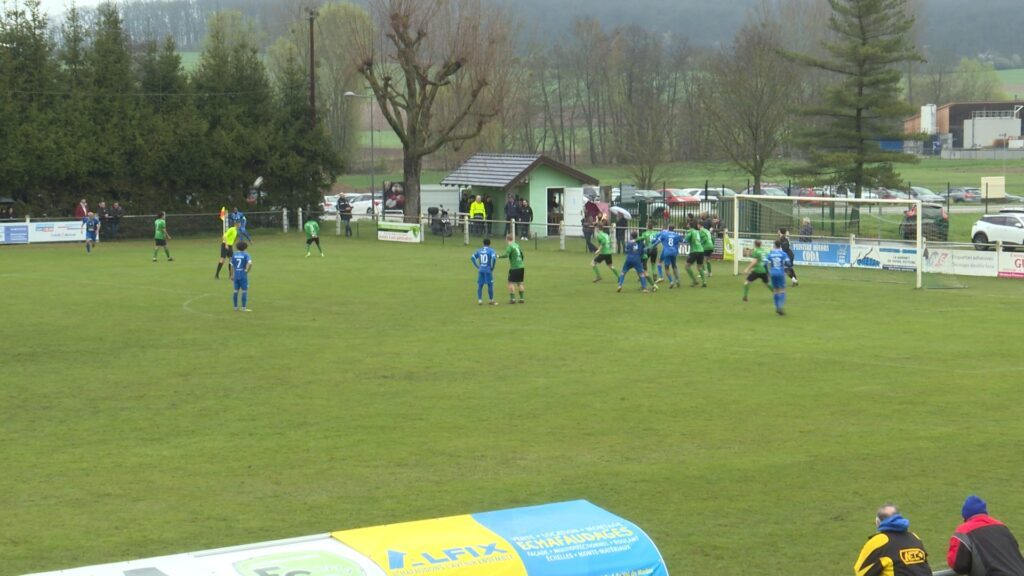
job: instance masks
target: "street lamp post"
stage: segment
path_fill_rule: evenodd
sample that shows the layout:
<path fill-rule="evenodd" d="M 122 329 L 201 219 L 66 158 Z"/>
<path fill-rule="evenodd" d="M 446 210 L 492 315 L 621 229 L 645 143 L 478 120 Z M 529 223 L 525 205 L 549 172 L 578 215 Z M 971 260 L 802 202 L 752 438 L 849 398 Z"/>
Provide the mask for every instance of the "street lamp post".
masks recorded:
<path fill-rule="evenodd" d="M 357 94 L 349 90 L 342 96 L 350 98 L 356 97 L 359 98 L 367 98 L 370 116 L 371 140 L 371 210 L 374 214 L 376 220 L 376 211 L 373 207 L 373 201 L 375 197 L 375 153 L 374 132 L 373 95 L 369 94 L 363 95 Z M 383 193 L 382 193 L 381 210 L 381 214 L 383 217 L 384 205 Z"/>

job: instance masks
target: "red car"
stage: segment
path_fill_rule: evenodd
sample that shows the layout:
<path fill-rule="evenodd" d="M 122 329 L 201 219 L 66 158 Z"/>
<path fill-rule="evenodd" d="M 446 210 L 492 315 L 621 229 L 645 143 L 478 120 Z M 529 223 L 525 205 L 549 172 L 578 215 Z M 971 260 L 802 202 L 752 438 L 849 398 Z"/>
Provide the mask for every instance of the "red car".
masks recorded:
<path fill-rule="evenodd" d="M 664 201 L 668 206 L 691 205 L 699 204 L 700 201 L 699 194 L 703 193 L 703 189 L 691 188 L 685 189 L 668 188 L 659 190 L 663 196 Z"/>

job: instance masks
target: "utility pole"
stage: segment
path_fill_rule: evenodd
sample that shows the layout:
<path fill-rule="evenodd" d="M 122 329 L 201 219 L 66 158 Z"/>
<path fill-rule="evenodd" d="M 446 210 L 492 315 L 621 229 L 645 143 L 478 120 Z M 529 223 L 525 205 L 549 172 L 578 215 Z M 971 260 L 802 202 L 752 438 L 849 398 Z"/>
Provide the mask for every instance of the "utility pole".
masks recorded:
<path fill-rule="evenodd" d="M 309 17 L 309 69 L 310 85 L 309 90 L 311 127 L 315 128 L 317 120 L 316 107 L 316 83 L 315 60 L 315 41 L 314 26 L 315 20 L 318 15 L 318 10 L 315 8 L 308 8 Z"/>

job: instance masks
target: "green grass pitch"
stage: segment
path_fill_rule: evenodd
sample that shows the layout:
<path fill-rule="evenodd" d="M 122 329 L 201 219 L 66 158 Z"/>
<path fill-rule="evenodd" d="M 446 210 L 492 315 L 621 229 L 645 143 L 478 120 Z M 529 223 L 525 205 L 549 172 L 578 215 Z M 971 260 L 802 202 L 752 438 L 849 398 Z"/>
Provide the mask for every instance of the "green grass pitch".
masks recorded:
<path fill-rule="evenodd" d="M 305 258 L 300 234 L 256 236 L 249 315 L 231 312 L 228 279 L 214 280 L 217 239 L 172 240 L 173 262 L 151 262 L 150 242 L 103 243 L 88 257 L 81 245 L 0 246 L 0 358 L 0 443 L 4 473 L 0 477 L 0 574 L 16 574 L 583 497 L 636 522 L 653 536 L 673 574 L 847 574 L 872 525 L 874 507 L 889 499 L 899 503 L 930 550 L 933 569 L 944 568 L 945 545 L 968 492 L 988 498 L 991 512 L 1021 533 L 1024 527 L 1022 419 L 1020 282 L 969 278 L 967 290 L 913 290 L 909 274 L 865 275 L 853 271 L 801 269 L 801 286 L 790 290 L 787 317 L 773 315 L 769 291 L 755 285 L 748 304 L 741 303 L 741 281 L 718 262 L 708 290 L 682 288 L 641 296 L 633 278 L 619 295 L 609 275 L 596 286 L 579 239 L 564 253 L 527 244 L 527 305 L 506 305 L 504 260 L 497 271 L 500 307 L 477 307 L 470 248 L 455 244 L 403 245 L 324 237 L 327 258 Z"/>

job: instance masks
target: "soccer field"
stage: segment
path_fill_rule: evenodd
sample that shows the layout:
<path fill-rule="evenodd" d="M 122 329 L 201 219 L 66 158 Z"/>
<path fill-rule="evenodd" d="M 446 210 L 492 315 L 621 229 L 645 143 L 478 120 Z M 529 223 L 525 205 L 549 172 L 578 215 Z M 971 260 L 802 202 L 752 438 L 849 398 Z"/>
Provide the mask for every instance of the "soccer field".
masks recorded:
<path fill-rule="evenodd" d="M 0 443 L 5 472 L 0 477 L 0 574 L 16 574 L 583 497 L 641 525 L 659 545 L 672 574 L 846 575 L 873 526 L 873 509 L 887 499 L 898 502 L 929 549 L 933 569 L 944 568 L 945 547 L 967 493 L 980 493 L 994 515 L 1019 532 L 1024 526 L 1020 304 L 1024 283 L 972 277 L 966 290 L 913 290 L 909 274 L 801 269 L 801 285 L 790 290 L 786 317 L 775 316 L 767 289 L 753 286 L 749 303 L 740 302 L 742 282 L 718 262 L 709 288 L 639 293 L 634 278 L 619 295 L 609 274 L 596 286 L 579 239 L 564 253 L 526 245 L 527 305 L 507 306 L 503 283 L 507 260 L 497 267 L 499 307 L 477 306 L 470 246 L 408 245 L 324 237 L 327 258 L 305 258 L 301 234 L 256 236 L 249 314 L 231 312 L 229 280 L 214 280 L 216 238 L 171 241 L 174 262 L 151 262 L 151 242 L 103 243 L 88 257 L 80 244 L 0 247 L 0 292 L 5 296 L 0 331 Z"/>

